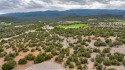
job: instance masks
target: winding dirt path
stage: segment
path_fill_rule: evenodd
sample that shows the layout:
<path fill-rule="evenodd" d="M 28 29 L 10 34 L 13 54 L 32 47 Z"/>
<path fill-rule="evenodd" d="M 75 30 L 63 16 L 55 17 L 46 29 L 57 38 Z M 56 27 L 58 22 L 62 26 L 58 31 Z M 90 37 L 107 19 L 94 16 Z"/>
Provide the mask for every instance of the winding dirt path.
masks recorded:
<path fill-rule="evenodd" d="M 65 70 L 62 66 L 54 62 L 46 62 L 38 64 L 37 64 L 30 67 L 25 70 Z"/>

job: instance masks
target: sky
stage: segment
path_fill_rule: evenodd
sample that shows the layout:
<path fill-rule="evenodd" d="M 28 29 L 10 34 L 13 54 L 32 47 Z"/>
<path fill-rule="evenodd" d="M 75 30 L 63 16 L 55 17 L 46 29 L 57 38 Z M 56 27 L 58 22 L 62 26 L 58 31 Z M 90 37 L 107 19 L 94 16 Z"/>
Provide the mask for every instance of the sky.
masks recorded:
<path fill-rule="evenodd" d="M 0 0 L 0 14 L 10 13 L 19 12 L 26 12 L 37 11 L 41 11 L 54 10 L 58 10 L 60 11 L 72 9 L 116 9 L 125 10 L 125 0 Z"/>

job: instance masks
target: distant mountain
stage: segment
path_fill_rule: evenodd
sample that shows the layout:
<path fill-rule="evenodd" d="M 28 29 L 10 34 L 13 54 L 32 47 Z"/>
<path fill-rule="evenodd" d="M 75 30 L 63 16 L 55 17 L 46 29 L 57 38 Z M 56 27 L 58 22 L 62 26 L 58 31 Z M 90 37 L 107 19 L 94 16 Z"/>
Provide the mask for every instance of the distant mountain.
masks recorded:
<path fill-rule="evenodd" d="M 11 17 L 4 17 L 0 16 L 0 22 L 12 22 L 18 19 Z"/>
<path fill-rule="evenodd" d="M 70 9 L 72 10 L 60 11 L 42 11 L 30 12 L 16 13 L 12 13 L 0 15 L 0 16 L 9 17 L 19 18 L 26 19 L 35 19 L 33 20 L 37 19 L 41 19 L 56 18 L 60 17 L 73 16 L 84 16 L 99 15 L 109 14 L 116 15 L 125 15 L 125 10 L 116 10 L 102 9 Z"/>

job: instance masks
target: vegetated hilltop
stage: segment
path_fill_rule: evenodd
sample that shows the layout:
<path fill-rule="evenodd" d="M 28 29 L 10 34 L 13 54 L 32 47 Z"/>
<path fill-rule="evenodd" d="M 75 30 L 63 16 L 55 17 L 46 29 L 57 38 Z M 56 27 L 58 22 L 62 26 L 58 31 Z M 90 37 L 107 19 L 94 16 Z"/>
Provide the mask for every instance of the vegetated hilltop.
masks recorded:
<path fill-rule="evenodd" d="M 0 16 L 0 22 L 13 22 L 18 19 L 11 17 L 6 17 Z"/>
<path fill-rule="evenodd" d="M 116 21 L 123 20 L 125 17 L 123 17 L 125 14 L 125 10 L 117 10 L 101 9 L 71 9 L 73 10 L 59 11 L 44 11 L 28 12 L 12 13 L 4 14 L 0 15 L 0 22 L 10 22 L 17 25 L 23 24 L 27 24 L 32 23 L 35 21 L 45 21 L 53 23 L 61 21 L 81 21 L 88 22 L 88 20 L 95 19 L 99 19 L 95 22 L 100 21 L 114 21 L 114 20 Z"/>
<path fill-rule="evenodd" d="M 71 9 L 73 10 L 59 11 L 42 11 L 30 12 L 26 12 L 20 13 L 22 12 L 18 13 L 14 13 L 4 14 L 2 16 L 12 17 L 23 18 L 21 17 L 26 18 L 40 17 L 43 18 L 41 17 L 46 18 L 61 17 L 66 16 L 75 16 L 73 15 L 80 16 L 84 16 L 97 15 L 108 14 L 121 15 L 125 15 L 125 10 L 115 10 L 101 9 Z"/>
<path fill-rule="evenodd" d="M 85 23 L 98 22 L 96 23 L 101 22 L 120 22 L 118 21 L 122 22 L 121 21 L 125 21 L 124 19 L 125 19 L 125 17 L 122 16 L 124 15 L 116 15 L 108 14 L 104 14 L 102 15 L 98 15 L 84 16 L 74 16 L 76 15 L 72 16 L 67 16 L 61 17 L 49 18 L 47 19 L 35 17 L 37 19 L 29 18 L 31 19 L 17 18 L 13 18 L 13 19 L 10 17 L 6 17 L 6 19 L 0 19 L 1 21 L 0 22 L 3 22 L 12 23 L 12 25 L 21 25 L 30 24 L 34 23 L 34 24 L 38 22 L 38 21 L 41 22 L 45 23 L 43 22 L 48 23 L 61 23 L 69 21 L 74 22 L 87 22 Z"/>
<path fill-rule="evenodd" d="M 71 9 L 73 10 L 59 11 L 42 11 L 30 12 L 26 12 L 20 13 L 22 12 L 18 13 L 14 13 L 4 14 L 0 16 L 12 17 L 21 18 L 27 19 L 26 18 L 28 19 L 35 18 L 33 19 L 38 18 L 46 18 L 44 19 L 51 18 L 59 17 L 70 16 L 75 16 L 73 15 L 78 16 L 84 16 L 99 15 L 106 14 L 121 15 L 125 15 L 125 10 L 115 10 L 101 9 Z"/>

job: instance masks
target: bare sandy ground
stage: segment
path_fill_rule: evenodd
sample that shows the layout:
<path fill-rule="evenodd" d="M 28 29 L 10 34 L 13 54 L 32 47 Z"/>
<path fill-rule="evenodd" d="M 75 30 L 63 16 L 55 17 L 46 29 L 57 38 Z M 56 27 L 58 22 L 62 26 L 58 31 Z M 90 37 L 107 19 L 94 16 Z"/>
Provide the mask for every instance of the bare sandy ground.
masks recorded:
<path fill-rule="evenodd" d="M 34 65 L 33 61 L 29 61 L 26 65 L 18 65 L 13 69 L 16 70 L 77 70 L 77 67 L 76 67 L 73 69 L 65 68 L 67 69 L 63 68 L 63 64 L 58 64 L 54 62 L 55 58 L 55 57 L 53 58 L 49 61 Z M 90 45 L 86 47 L 94 48 L 98 48 L 102 51 L 103 49 L 109 47 L 107 46 L 98 47 L 94 46 L 94 42 L 97 41 L 93 39 L 96 38 L 98 38 L 102 40 L 103 41 L 105 41 L 105 38 L 101 37 L 90 36 L 92 40 L 90 41 L 92 42 L 88 43 Z M 73 37 L 67 38 L 63 37 L 64 36 L 58 36 L 62 39 L 64 38 L 64 41 L 60 43 L 63 44 L 64 48 L 66 48 L 70 45 L 67 44 L 77 42 L 77 39 L 71 38 Z M 124 55 L 125 51 L 124 47 L 125 48 L 124 46 L 125 46 L 125 45 L 122 45 L 123 46 L 116 47 L 112 47 L 111 49 L 111 53 L 118 52 L 123 53 Z M 26 53 L 20 52 L 19 55 L 14 59 L 17 61 L 22 58 L 26 55 L 32 52 L 29 51 Z M 93 66 L 94 64 L 95 63 L 91 62 L 90 58 L 88 61 L 87 67 L 88 65 L 88 70 L 95 70 L 95 67 Z M 122 66 L 107 66 L 107 68 L 115 68 L 117 70 L 125 70 L 125 67 L 121 65 Z M 43 29 L 53 29 L 53 27 L 46 25 L 48 26 L 44 26 Z M 4 62 L 4 59 L 2 58 L 0 58 L 0 68 Z M 20 36 L 18 35 L 8 38 L 5 38 L 5 40 L 11 39 L 12 38 Z M 33 51 L 32 54 L 37 55 L 39 54 L 39 51 L 35 51 L 34 53 Z M 110 37 L 108 38 L 113 40 L 111 41 L 115 41 L 116 37 Z M 93 58 L 95 58 L 96 54 L 97 53 L 92 53 L 91 56 Z M 30 30 L 24 33 L 35 32 L 35 30 L 34 30 Z M 8 53 L 12 51 L 12 49 L 8 49 L 6 50 Z M 71 49 L 70 50 L 70 54 L 73 54 L 73 51 L 75 50 Z M 82 39 L 87 39 L 88 37 L 89 36 L 84 37 L 83 35 Z M 66 58 L 63 60 L 66 61 Z M 31 48 L 27 48 L 30 49 L 31 51 Z M 0 69 L 1 70 L 1 67 Z"/>
<path fill-rule="evenodd" d="M 45 29 L 49 30 L 54 29 L 54 27 L 47 25 L 42 27 L 44 28 L 42 29 Z"/>
<path fill-rule="evenodd" d="M 25 70 L 65 70 L 62 66 L 54 62 L 46 62 L 38 64 L 37 64 L 30 67 Z"/>
<path fill-rule="evenodd" d="M 109 68 L 115 68 L 117 70 L 125 70 L 125 68 L 122 64 L 121 66 L 107 66 L 107 70 Z"/>

